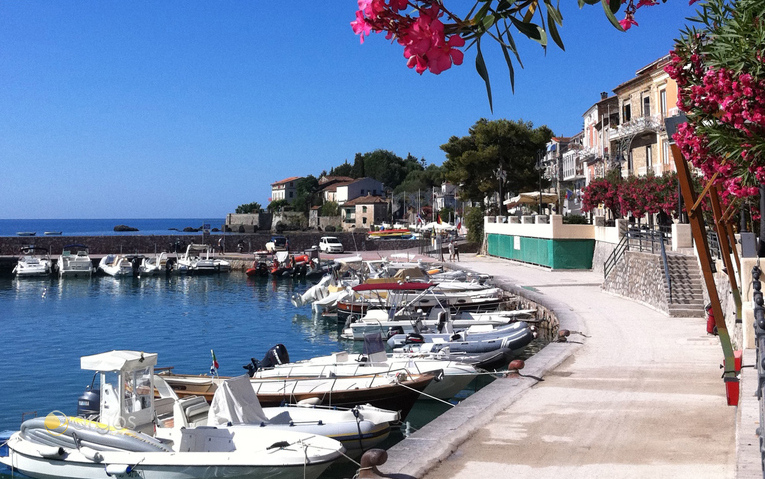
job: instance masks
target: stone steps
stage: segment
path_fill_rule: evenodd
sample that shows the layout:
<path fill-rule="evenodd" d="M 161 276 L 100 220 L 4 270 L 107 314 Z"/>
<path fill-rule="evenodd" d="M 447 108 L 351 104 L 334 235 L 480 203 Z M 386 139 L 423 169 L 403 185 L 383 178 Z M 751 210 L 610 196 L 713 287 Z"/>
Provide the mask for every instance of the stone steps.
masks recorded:
<path fill-rule="evenodd" d="M 675 254 L 668 254 L 667 259 L 667 264 L 672 287 L 672 299 L 668 306 L 670 317 L 705 317 L 702 277 L 695 257 Z M 669 292 L 665 285 L 665 292 L 669 301 Z"/>

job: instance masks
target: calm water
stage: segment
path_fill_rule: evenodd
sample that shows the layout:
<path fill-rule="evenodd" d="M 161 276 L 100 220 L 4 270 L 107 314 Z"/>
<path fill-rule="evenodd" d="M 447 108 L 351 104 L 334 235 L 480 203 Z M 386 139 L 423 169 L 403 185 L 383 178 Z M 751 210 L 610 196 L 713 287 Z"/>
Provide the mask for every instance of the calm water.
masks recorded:
<path fill-rule="evenodd" d="M 239 375 L 251 356 L 261 360 L 267 349 L 278 343 L 284 343 L 293 361 L 342 350 L 360 350 L 360 344 L 340 339 L 337 323 L 311 317 L 311 307 L 294 308 L 288 299 L 293 292 L 303 293 L 311 284 L 305 281 L 281 279 L 249 279 L 241 272 L 228 274 L 211 276 L 176 276 L 167 278 L 115 279 L 107 276 L 88 279 L 0 279 L 0 338 L 2 342 L 4 369 L 0 376 L 0 430 L 18 430 L 23 413 L 34 412 L 42 416 L 55 409 L 75 415 L 78 397 L 91 382 L 93 373 L 80 370 L 79 357 L 116 349 L 125 349 L 158 352 L 158 366 L 174 366 L 177 372 L 202 374 L 210 372 L 210 350 L 214 348 L 222 375 Z M 430 401 L 414 409 L 405 428 L 419 428 L 448 407 Z M 334 465 L 322 478 L 351 477 L 355 468 Z M 396 433 L 390 441 L 401 440 L 402 434 Z"/>
<path fill-rule="evenodd" d="M 209 224 L 211 228 L 221 228 L 226 219 L 221 218 L 172 218 L 160 219 L 152 218 L 150 219 L 0 219 L 0 236 L 16 236 L 18 232 L 36 232 L 37 236 L 41 236 L 47 231 L 61 231 L 63 236 L 129 235 L 131 234 L 148 235 L 181 234 L 184 227 L 199 228 L 205 224 Z M 114 232 L 113 228 L 118 225 L 126 225 L 139 229 L 139 232 Z M 181 231 L 170 230 L 174 228 Z"/>

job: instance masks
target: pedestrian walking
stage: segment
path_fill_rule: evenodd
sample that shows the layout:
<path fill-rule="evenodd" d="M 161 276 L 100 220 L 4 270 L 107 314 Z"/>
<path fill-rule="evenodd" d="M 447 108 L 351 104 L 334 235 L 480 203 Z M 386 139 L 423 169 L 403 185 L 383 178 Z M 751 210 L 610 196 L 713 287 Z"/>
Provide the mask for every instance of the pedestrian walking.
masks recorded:
<path fill-rule="evenodd" d="M 459 256 L 459 251 L 458 244 L 455 243 L 454 246 L 454 253 L 455 259 L 458 263 L 460 261 Z"/>
<path fill-rule="evenodd" d="M 453 241 L 454 240 L 450 241 L 448 246 L 449 254 L 449 261 L 454 261 L 455 253 L 455 246 Z"/>

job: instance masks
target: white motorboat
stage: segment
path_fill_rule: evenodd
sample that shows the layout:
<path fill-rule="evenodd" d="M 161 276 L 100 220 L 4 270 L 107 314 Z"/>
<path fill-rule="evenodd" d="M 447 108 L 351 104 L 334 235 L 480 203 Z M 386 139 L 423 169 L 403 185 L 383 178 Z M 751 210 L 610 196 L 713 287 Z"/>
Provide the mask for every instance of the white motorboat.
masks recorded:
<path fill-rule="evenodd" d="M 13 272 L 18 278 L 46 276 L 50 275 L 52 268 L 52 262 L 46 248 L 31 246 L 21 249 L 21 256 L 13 270 Z"/>
<path fill-rule="evenodd" d="M 438 343 L 454 352 L 480 353 L 503 349 L 509 349 L 517 353 L 521 352 L 536 336 L 535 329 L 524 321 L 518 321 L 513 323 L 499 327 L 487 326 L 473 326 L 461 331 L 455 331 L 450 328 L 442 332 L 423 332 L 419 330 L 415 333 L 405 334 L 395 334 L 388 339 L 388 345 L 395 351 L 404 346 L 418 346 L 424 343 Z M 407 349 L 410 353 L 415 350 L 411 347 Z"/>
<path fill-rule="evenodd" d="M 436 284 L 422 281 L 410 281 L 390 279 L 369 280 L 353 288 L 354 294 L 351 298 L 338 302 L 338 322 L 348 322 L 363 317 L 366 312 L 374 309 L 389 310 L 393 308 L 403 308 L 427 312 L 434 308 L 438 309 L 449 308 L 455 311 L 492 311 L 497 309 L 507 301 L 506 294 L 500 288 L 492 287 L 477 290 L 439 291 L 435 290 Z"/>
<path fill-rule="evenodd" d="M 154 257 L 143 257 L 138 267 L 138 275 L 141 277 L 167 274 L 169 270 L 167 253 L 163 252 Z"/>
<path fill-rule="evenodd" d="M 127 257 L 119 254 L 110 254 L 105 256 L 100 260 L 98 268 L 108 275 L 115 277 L 125 277 L 133 275 L 133 264 Z"/>
<path fill-rule="evenodd" d="M 269 430 L 286 430 L 326 436 L 341 442 L 349 455 L 359 455 L 364 451 L 375 446 L 387 438 L 391 429 L 391 424 L 399 422 L 400 418 L 397 412 L 376 408 L 369 405 L 360 405 L 353 408 L 330 408 L 318 406 L 297 406 L 261 407 L 248 376 L 244 375 L 223 381 L 215 392 L 209 408 L 204 398 L 195 395 L 180 400 L 160 376 L 155 376 L 155 382 L 161 398 L 154 401 L 166 402 L 168 412 L 157 410 L 158 417 L 162 419 L 162 426 L 167 422 L 167 413 L 173 414 L 172 408 L 176 411 L 193 411 L 194 416 L 201 418 L 200 424 L 212 427 L 232 425 L 235 430 L 241 427 L 254 427 Z M 172 422 L 174 428 L 195 426 L 184 414 L 180 425 L 175 417 Z M 172 404 L 165 401 L 166 397 L 172 398 Z M 163 429 L 158 429 L 157 435 L 163 434 Z M 182 405 L 180 409 L 175 407 L 176 404 Z"/>
<path fill-rule="evenodd" d="M 155 409 L 154 370 L 157 354 L 132 351 L 113 351 L 81 358 L 81 368 L 96 371 L 100 378 L 100 389 L 80 398 L 78 410 L 85 410 L 91 406 L 99 408 L 98 421 L 56 413 L 26 421 L 8 441 L 8 456 L 0 457 L 0 462 L 33 478 L 99 479 L 108 476 L 155 479 L 242 478 L 272 478 L 285 479 L 316 478 L 342 453 L 343 447 L 338 441 L 318 435 L 275 429 L 251 427 L 186 427 L 173 425 L 164 435 L 153 433 L 158 417 Z M 194 414 L 194 408 L 173 404 L 179 416 Z"/>
<path fill-rule="evenodd" d="M 230 271 L 230 263 L 224 260 L 211 257 L 211 249 L 208 245 L 192 243 L 188 245 L 184 254 L 178 258 L 177 264 L 180 271 L 192 274 L 206 274 Z"/>
<path fill-rule="evenodd" d="M 418 329 L 428 328 L 438 331 L 446 327 L 448 322 L 454 329 L 462 329 L 474 326 L 485 326 L 496 327 L 506 325 L 531 316 L 536 310 L 529 310 L 498 311 L 491 313 L 481 313 L 461 312 L 451 316 L 448 311 L 440 310 L 432 310 L 423 317 L 409 314 L 403 310 L 394 312 L 378 309 L 371 309 L 361 318 L 347 325 L 340 334 L 342 338 L 362 341 L 367 334 L 378 332 L 385 336 L 392 332 L 402 334 L 416 333 Z"/>
<path fill-rule="evenodd" d="M 88 247 L 80 244 L 65 245 L 58 259 L 57 267 L 61 277 L 90 277 L 93 271 L 93 264 L 88 252 Z"/>
<path fill-rule="evenodd" d="M 253 376 L 261 378 L 320 377 L 346 377 L 375 374 L 387 374 L 397 371 L 405 370 L 419 374 L 432 373 L 437 374 L 437 380 L 431 381 L 423 392 L 425 396 L 448 400 L 464 389 L 480 373 L 473 365 L 430 357 L 415 357 L 411 355 L 387 355 L 385 348 L 381 334 L 372 334 L 365 337 L 364 354 L 350 354 L 346 352 L 339 352 L 326 356 L 317 357 L 302 361 L 290 362 L 286 350 L 282 352 L 274 349 L 284 346 L 280 345 L 268 351 L 263 362 L 253 361 Z M 281 361 L 270 360 L 274 354 L 281 355 Z M 265 363 L 272 367 L 259 367 Z"/>
<path fill-rule="evenodd" d="M 349 287 L 359 284 L 358 278 L 354 278 L 342 280 L 335 279 L 334 274 L 330 273 L 323 276 L 321 280 L 301 295 L 296 293 L 292 295 L 291 300 L 292 304 L 296 307 L 300 307 L 311 303 L 313 314 L 321 314 L 335 309 L 338 301 L 349 298 L 352 292 Z"/>
<path fill-rule="evenodd" d="M 417 374 L 404 370 L 395 372 L 348 377 L 331 377 L 251 378 L 251 383 L 261 405 L 266 407 L 279 406 L 285 404 L 312 405 L 321 405 L 333 407 L 352 407 L 364 404 L 399 412 L 403 421 L 422 392 L 436 375 L 432 373 Z M 202 396 L 210 402 L 220 385 L 227 378 L 215 376 L 186 375 L 164 372 L 160 375 L 173 389 L 179 397 Z"/>

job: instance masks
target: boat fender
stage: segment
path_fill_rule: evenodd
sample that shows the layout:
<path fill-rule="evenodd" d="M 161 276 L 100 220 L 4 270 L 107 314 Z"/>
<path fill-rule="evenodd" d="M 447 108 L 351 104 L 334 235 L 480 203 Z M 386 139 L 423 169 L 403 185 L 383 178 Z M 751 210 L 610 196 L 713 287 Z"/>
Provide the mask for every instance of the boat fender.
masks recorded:
<path fill-rule="evenodd" d="M 109 477 L 114 476 L 124 476 L 130 474 L 133 470 L 132 466 L 123 464 L 107 464 L 105 467 L 105 472 Z"/>
<path fill-rule="evenodd" d="M 444 372 L 441 368 L 435 376 L 434 379 L 435 382 L 439 382 L 443 380 L 444 378 Z"/>
<path fill-rule="evenodd" d="M 99 463 L 103 461 L 103 455 L 98 451 L 92 448 L 85 446 L 80 446 L 78 451 L 88 459 L 96 463 Z"/>
<path fill-rule="evenodd" d="M 63 447 L 50 446 L 46 447 L 42 446 L 38 448 L 38 453 L 43 457 L 49 459 L 60 459 L 64 457 L 66 453 Z"/>
<path fill-rule="evenodd" d="M 320 405 L 322 401 L 321 402 L 321 398 L 315 397 L 310 397 L 312 398 L 307 398 L 300 401 L 298 401 L 297 405 L 302 407 Z"/>

